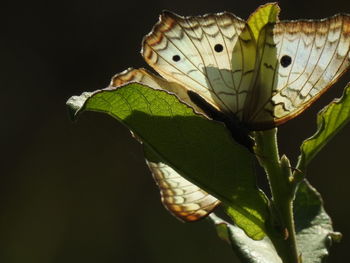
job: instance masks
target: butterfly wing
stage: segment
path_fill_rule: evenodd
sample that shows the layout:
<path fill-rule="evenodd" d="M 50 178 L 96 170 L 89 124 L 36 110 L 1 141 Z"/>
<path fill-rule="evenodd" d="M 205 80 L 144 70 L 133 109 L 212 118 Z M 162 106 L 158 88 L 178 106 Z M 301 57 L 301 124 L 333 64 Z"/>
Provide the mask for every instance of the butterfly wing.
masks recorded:
<path fill-rule="evenodd" d="M 214 210 L 221 202 L 181 176 L 177 172 L 167 165 L 162 163 L 147 162 L 155 180 L 160 189 L 162 203 L 169 211 L 173 215 L 180 220 L 189 222 L 198 220 L 206 216 Z"/>
<path fill-rule="evenodd" d="M 274 26 L 270 25 L 266 28 L 265 40 L 261 41 L 259 50 L 262 50 L 260 62 L 258 66 L 260 76 L 257 80 L 256 89 L 261 88 L 263 95 L 259 96 L 260 101 L 247 117 L 247 122 L 255 129 L 262 129 L 271 128 L 285 122 L 301 113 L 316 100 L 349 68 L 350 60 L 349 56 L 350 46 L 350 15 L 337 15 L 331 18 L 320 20 L 288 21 L 276 23 Z"/>
<path fill-rule="evenodd" d="M 256 55 L 256 44 L 245 22 L 229 13 L 224 13 L 193 17 L 181 17 L 165 11 L 160 17 L 152 32 L 144 38 L 142 53 L 147 63 L 166 79 L 177 83 L 187 89 L 197 93 L 217 109 L 227 113 L 233 113 L 239 118 L 242 113 L 243 107 L 253 79 Z"/>

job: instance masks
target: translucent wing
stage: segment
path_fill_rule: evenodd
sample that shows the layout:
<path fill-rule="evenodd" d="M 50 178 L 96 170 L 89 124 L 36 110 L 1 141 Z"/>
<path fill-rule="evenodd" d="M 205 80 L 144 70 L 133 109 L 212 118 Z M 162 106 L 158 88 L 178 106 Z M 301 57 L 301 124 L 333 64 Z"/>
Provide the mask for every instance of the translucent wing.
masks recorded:
<path fill-rule="evenodd" d="M 176 217 L 183 221 L 196 221 L 208 215 L 220 202 L 214 197 L 210 195 L 195 185 L 186 180 L 170 167 L 162 163 L 147 162 L 155 180 L 160 189 L 162 202 L 167 209 Z"/>
<path fill-rule="evenodd" d="M 251 86 L 254 73 L 256 54 L 256 45 L 249 30 L 244 21 L 229 13 L 224 13 L 193 17 L 181 17 L 165 11 L 161 16 L 153 31 L 144 38 L 142 53 L 147 63 L 151 66 L 166 79 L 177 83 L 187 89 L 197 93 L 216 108 L 227 113 L 233 113 L 240 119 L 246 98 Z"/>
<path fill-rule="evenodd" d="M 162 163 L 156 163 L 146 161 L 160 190 L 162 202 L 167 209 L 176 217 L 184 221 L 196 221 L 208 215 L 208 214 L 221 202 L 181 176 L 174 170 L 170 167 Z M 167 90 L 170 91 L 175 90 L 177 94 L 183 101 L 191 103 L 186 91 L 184 91 L 183 87 L 175 83 L 169 82 L 148 72 L 144 69 L 130 69 L 127 70 L 114 76 L 111 81 L 110 87 L 118 87 L 133 82 L 137 82 L 151 87 L 157 89 Z M 196 108 L 196 105 L 191 105 L 195 108 Z"/>
<path fill-rule="evenodd" d="M 266 29 L 266 40 L 264 46 L 265 53 L 262 56 L 260 67 L 261 78 L 258 82 L 263 89 L 265 94 L 270 94 L 270 100 L 268 95 L 264 96 L 260 96 L 261 103 L 256 107 L 254 114 L 250 115 L 249 122 L 254 124 L 256 129 L 267 128 L 281 124 L 301 113 L 320 96 L 349 68 L 350 60 L 349 52 L 350 50 L 350 16 L 346 15 L 337 15 L 331 18 L 320 20 L 292 21 L 281 22 Z M 261 81 L 262 77 L 264 77 L 265 82 Z"/>

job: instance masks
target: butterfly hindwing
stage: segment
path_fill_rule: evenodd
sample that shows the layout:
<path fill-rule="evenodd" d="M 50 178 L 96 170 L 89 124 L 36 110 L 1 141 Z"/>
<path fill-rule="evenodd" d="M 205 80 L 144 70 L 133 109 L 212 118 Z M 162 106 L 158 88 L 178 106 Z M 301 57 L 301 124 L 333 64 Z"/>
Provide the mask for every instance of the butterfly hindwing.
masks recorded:
<path fill-rule="evenodd" d="M 126 84 L 134 82 L 142 84 L 150 87 L 156 89 L 165 90 L 170 92 L 176 94 L 179 99 L 187 104 L 192 106 L 197 112 L 202 113 L 202 110 L 195 105 L 189 97 L 186 89 L 182 86 L 174 82 L 168 81 L 162 78 L 151 73 L 145 69 L 142 68 L 138 69 L 129 68 L 129 69 L 115 75 L 112 79 L 110 85 L 111 88 L 119 87 Z"/>
<path fill-rule="evenodd" d="M 178 174 L 177 172 L 167 165 L 163 163 L 146 162 L 147 163 L 160 190 L 162 203 L 174 216 L 183 221 L 191 222 L 192 221 L 196 221 L 206 216 L 214 210 L 221 202 Z"/>

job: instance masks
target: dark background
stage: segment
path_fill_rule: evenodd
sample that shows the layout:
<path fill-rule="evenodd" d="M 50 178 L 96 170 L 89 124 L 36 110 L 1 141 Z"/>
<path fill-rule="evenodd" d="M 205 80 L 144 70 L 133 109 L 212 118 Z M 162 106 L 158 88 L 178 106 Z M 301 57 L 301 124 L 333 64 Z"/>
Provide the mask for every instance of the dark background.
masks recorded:
<path fill-rule="evenodd" d="M 132 1 L 26 1 L 0 2 L 0 50 L 1 124 L 0 231 L 0 261 L 5 263 L 108 262 L 211 262 L 217 258 L 222 262 L 236 262 L 228 245 L 218 239 L 212 227 L 204 221 L 192 224 L 182 224 L 167 213 L 160 203 L 158 191 L 144 162 L 141 147 L 130 135 L 127 129 L 109 117 L 102 114 L 92 113 L 84 114 L 77 123 L 70 123 L 64 102 L 71 96 L 106 87 L 114 74 L 130 67 L 147 67 L 139 54 L 141 39 L 157 21 L 160 10 L 167 9 L 183 15 L 194 15 L 228 10 L 245 19 L 262 1 L 204 0 L 195 2 L 187 0 L 175 1 L 145 0 L 139 3 Z M 309 180 L 323 194 L 326 209 L 333 218 L 335 229 L 344 233 L 343 241 L 332 250 L 330 262 L 342 262 L 348 257 L 350 241 L 349 174 L 350 124 L 316 157 L 308 172 Z M 280 127 L 281 153 L 287 153 L 295 162 L 300 142 L 315 131 L 315 113 L 335 97 L 340 95 L 345 84 L 350 79 L 349 73 L 315 105 L 303 115 Z M 321 18 L 341 12 L 350 13 L 349 0 L 315 1 L 279 1 L 282 9 L 280 19 Z"/>

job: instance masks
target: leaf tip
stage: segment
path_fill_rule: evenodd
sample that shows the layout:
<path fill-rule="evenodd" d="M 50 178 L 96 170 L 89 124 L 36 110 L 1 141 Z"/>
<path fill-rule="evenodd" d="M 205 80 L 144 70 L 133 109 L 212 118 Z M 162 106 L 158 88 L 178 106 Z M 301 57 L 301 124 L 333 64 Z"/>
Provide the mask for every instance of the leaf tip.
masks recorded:
<path fill-rule="evenodd" d="M 73 96 L 68 99 L 66 103 L 68 111 L 69 116 L 72 121 L 74 121 L 78 115 L 80 111 L 84 105 L 88 98 L 90 98 L 93 93 L 91 92 L 85 92 L 78 96 Z"/>
<path fill-rule="evenodd" d="M 251 29 L 256 40 L 257 39 L 260 33 L 260 32 L 265 25 L 269 23 L 274 23 L 278 22 L 279 18 L 278 17 L 280 12 L 280 8 L 277 2 L 270 2 L 272 3 L 267 3 L 258 7 L 249 17 L 247 21 L 247 22 Z"/>

